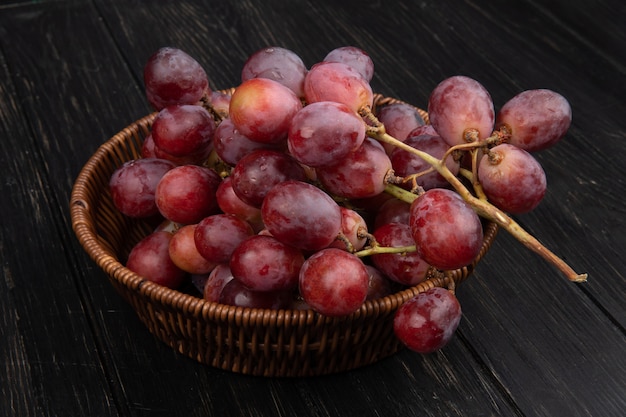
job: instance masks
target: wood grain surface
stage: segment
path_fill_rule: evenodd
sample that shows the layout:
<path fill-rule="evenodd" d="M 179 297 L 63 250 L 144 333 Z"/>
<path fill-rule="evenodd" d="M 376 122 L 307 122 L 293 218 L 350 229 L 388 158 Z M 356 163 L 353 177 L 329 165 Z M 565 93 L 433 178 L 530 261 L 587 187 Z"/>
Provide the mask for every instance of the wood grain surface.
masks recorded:
<path fill-rule="evenodd" d="M 564 416 L 623 417 L 626 413 L 626 210 L 624 205 L 626 141 L 626 5 L 617 1 L 553 1 L 543 5 L 532 0 L 439 2 L 387 0 L 197 1 L 48 0 L 1 2 L 0 9 L 0 252 L 2 275 L 0 290 L 0 414 L 10 416 Z M 297 52 L 309 67 L 337 46 L 352 45 L 366 49 L 375 63 L 374 91 L 425 107 L 432 88 L 447 75 L 464 74 L 479 80 L 490 91 L 497 108 L 516 93 L 530 88 L 549 88 L 562 93 L 572 104 L 573 122 L 567 137 L 556 147 L 536 154 L 548 176 L 548 193 L 536 211 L 516 217 L 519 222 L 578 271 L 589 273 L 589 283 L 571 284 L 554 269 L 502 231 L 472 277 L 457 290 L 465 314 L 454 340 L 440 352 L 424 356 L 405 351 L 368 367 L 337 375 L 298 379 L 276 379 L 245 376 L 210 368 L 183 357 L 152 336 L 81 248 L 72 232 L 68 204 L 73 183 L 83 164 L 102 142 L 151 110 L 143 94 L 142 69 L 147 58 L 160 46 L 176 46 L 194 56 L 208 72 L 212 87 L 219 89 L 238 85 L 241 67 L 250 53 L 269 45 L 283 46 Z"/>

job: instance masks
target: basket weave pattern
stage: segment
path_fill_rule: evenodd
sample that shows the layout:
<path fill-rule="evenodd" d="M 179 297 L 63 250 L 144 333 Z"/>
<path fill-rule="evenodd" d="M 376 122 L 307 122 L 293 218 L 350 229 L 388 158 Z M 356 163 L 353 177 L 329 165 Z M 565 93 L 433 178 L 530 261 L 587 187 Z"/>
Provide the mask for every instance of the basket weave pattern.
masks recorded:
<path fill-rule="evenodd" d="M 488 250 L 497 232 L 497 226 L 489 222 L 485 223 L 484 243 L 479 256 L 470 266 L 444 274 L 437 274 L 418 285 L 377 300 L 368 301 L 357 311 L 349 316 L 336 318 L 326 317 L 309 310 L 271 310 L 236 307 L 205 301 L 195 296 L 157 285 L 124 267 L 123 263 L 134 244 L 151 231 L 151 226 L 142 221 L 125 217 L 113 205 L 108 185 L 112 173 L 125 162 L 141 157 L 141 145 L 150 132 L 151 124 L 157 114 L 151 114 L 131 124 L 102 145 L 84 166 L 74 185 L 70 203 L 73 229 L 83 248 L 106 274 L 114 287 L 133 308 L 152 334 L 180 353 L 202 363 L 218 368 L 244 374 L 268 376 L 312 376 L 340 372 L 368 365 L 396 353 L 402 346 L 393 333 L 393 316 L 400 305 L 415 295 L 435 286 L 446 286 L 459 283 L 468 277 L 478 262 Z M 377 105 L 389 103 L 389 99 L 377 96 Z"/>

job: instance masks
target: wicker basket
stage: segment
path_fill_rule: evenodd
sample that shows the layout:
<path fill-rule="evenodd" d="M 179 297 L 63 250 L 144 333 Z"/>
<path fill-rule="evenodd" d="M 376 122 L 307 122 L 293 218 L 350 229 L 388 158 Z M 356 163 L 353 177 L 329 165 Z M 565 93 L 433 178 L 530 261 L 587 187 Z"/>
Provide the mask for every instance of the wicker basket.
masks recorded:
<path fill-rule="evenodd" d="M 415 295 L 435 286 L 446 286 L 459 283 L 469 276 L 476 264 L 486 253 L 497 232 L 497 226 L 489 221 L 485 223 L 484 243 L 480 254 L 470 266 L 444 274 L 438 274 L 416 286 L 377 300 L 368 301 L 356 312 L 348 316 L 336 318 L 325 317 L 310 310 L 271 310 L 236 307 L 205 301 L 193 295 L 163 287 L 141 277 L 124 267 L 123 263 L 132 246 L 153 229 L 145 222 L 127 218 L 114 207 L 108 187 L 111 174 L 126 161 L 140 157 L 142 142 L 149 133 L 155 114 L 151 114 L 131 124 L 102 145 L 84 166 L 74 185 L 70 202 L 73 229 L 84 250 L 105 271 L 114 287 L 133 307 L 141 320 L 155 336 L 180 353 L 210 366 L 243 374 L 269 376 L 310 376 L 334 373 L 365 366 L 396 353 L 402 346 L 393 333 L 393 315 L 401 304 Z M 381 105 L 395 101 L 376 95 L 376 104 Z"/>

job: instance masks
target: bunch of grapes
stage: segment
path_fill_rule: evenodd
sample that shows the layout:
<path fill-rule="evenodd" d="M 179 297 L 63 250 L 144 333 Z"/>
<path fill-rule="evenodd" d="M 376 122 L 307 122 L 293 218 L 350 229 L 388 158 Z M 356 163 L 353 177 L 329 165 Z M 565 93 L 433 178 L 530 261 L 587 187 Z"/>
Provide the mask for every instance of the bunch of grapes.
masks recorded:
<path fill-rule="evenodd" d="M 545 173 L 531 153 L 555 144 L 568 132 L 572 112 L 566 99 L 550 90 L 528 90 L 509 100 L 496 115 L 490 95 L 479 82 L 464 76 L 449 77 L 436 86 L 429 98 L 427 113 L 397 100 L 377 107 L 370 83 L 374 73 L 374 63 L 364 50 L 352 46 L 337 48 L 309 69 L 295 52 L 279 47 L 266 48 L 252 54 L 243 66 L 240 85 L 228 92 L 211 90 L 205 71 L 195 59 L 177 48 L 160 48 L 147 62 L 143 71 L 147 98 L 158 113 L 142 149 L 142 158 L 125 163 L 109 179 L 114 205 L 127 217 L 160 219 L 159 226 L 132 249 L 125 264 L 129 269 L 159 284 L 175 289 L 191 281 L 207 301 L 245 307 L 283 309 L 311 309 L 330 317 L 354 313 L 366 300 L 383 297 L 404 287 L 417 285 L 433 274 L 464 267 L 477 257 L 483 242 L 482 217 L 494 221 L 558 267 L 572 280 L 585 280 L 521 228 L 506 213 L 525 213 L 538 205 L 546 191 Z M 429 353 L 446 345 L 461 319 L 461 309 L 452 289 L 436 288 L 417 295 L 398 309 L 394 322 L 395 334 L 412 350 Z"/>

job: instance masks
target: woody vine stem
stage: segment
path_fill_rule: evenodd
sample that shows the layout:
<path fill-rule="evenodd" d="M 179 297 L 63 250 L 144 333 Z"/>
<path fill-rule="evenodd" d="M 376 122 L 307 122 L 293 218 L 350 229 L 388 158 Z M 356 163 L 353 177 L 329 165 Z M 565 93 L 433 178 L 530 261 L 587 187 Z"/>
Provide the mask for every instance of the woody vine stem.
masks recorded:
<path fill-rule="evenodd" d="M 367 128 L 367 135 L 381 142 L 389 144 L 411 153 L 421 158 L 449 182 L 459 194 L 476 212 L 480 216 L 494 222 L 509 233 L 525 246 L 552 264 L 572 282 L 586 282 L 587 274 L 580 274 L 576 272 L 563 260 L 551 251 L 524 229 L 508 215 L 489 202 L 482 191 L 475 170 L 478 151 L 482 148 L 504 141 L 507 135 L 506 131 L 495 131 L 490 137 L 479 141 L 476 133 L 469 130 L 466 136 L 468 143 L 452 147 L 441 160 L 421 151 L 406 144 L 386 133 L 384 126 L 372 113 L 369 107 L 361 109 L 360 114 L 373 124 Z M 448 169 L 445 163 L 446 158 L 458 150 L 469 150 L 472 155 L 472 172 L 463 169 L 462 175 L 470 180 L 476 196 Z M 419 196 L 393 184 L 388 184 L 385 191 L 408 203 L 412 202 Z"/>

